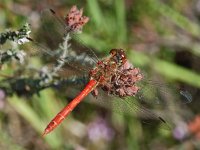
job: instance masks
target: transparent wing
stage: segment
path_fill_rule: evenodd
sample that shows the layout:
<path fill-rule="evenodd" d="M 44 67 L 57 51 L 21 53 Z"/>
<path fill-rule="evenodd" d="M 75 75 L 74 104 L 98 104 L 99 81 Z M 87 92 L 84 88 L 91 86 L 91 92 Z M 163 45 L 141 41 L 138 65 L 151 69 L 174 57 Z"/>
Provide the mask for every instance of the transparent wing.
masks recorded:
<path fill-rule="evenodd" d="M 168 106 L 178 104 L 186 104 L 191 102 L 192 101 L 192 97 L 188 90 L 184 90 L 186 89 L 181 89 L 171 84 L 161 83 L 157 81 L 145 79 L 138 83 L 138 85 L 140 88 L 140 89 L 136 96 L 139 101 L 149 104 L 156 105 Z"/>
<path fill-rule="evenodd" d="M 40 22 L 34 32 L 32 29 L 31 38 L 27 38 L 30 42 L 26 44 L 21 46 L 21 49 L 24 49 L 26 53 L 26 60 L 30 63 L 25 63 L 23 67 L 26 68 L 18 71 L 19 76 L 23 76 L 25 74 L 32 79 L 32 83 L 29 84 L 25 78 L 23 78 L 24 84 L 25 90 L 21 90 L 23 93 L 27 91 L 25 88 L 29 86 L 25 85 L 31 85 L 31 94 L 35 92 L 35 90 L 32 92 L 32 89 L 37 89 L 40 90 L 40 86 L 45 88 L 48 86 L 55 86 L 57 87 L 65 85 L 69 85 L 87 81 L 85 79 L 88 74 L 91 67 L 93 67 L 96 62 L 95 56 L 93 52 L 80 44 L 76 40 L 72 39 L 77 36 L 70 32 L 65 25 L 57 15 L 56 13 L 49 10 L 45 10 L 41 13 Z M 76 47 L 72 47 L 73 44 Z M 36 81 L 37 79 L 37 83 L 33 81 Z"/>
<path fill-rule="evenodd" d="M 82 55 L 77 55 L 70 49 L 66 48 L 61 50 L 60 53 L 52 52 L 49 48 L 45 47 L 42 45 L 35 42 L 32 42 L 29 47 L 30 47 L 29 57 L 34 57 L 34 56 L 41 59 L 44 63 L 49 64 L 52 68 L 56 69 L 56 67 L 62 64 L 63 66 L 57 71 L 60 72 L 62 74 L 71 73 L 69 72 L 74 72 L 74 74 L 81 74 L 85 75 L 88 71 L 90 67 L 88 65 L 87 67 L 85 66 L 88 62 L 90 58 L 87 57 Z"/>
<path fill-rule="evenodd" d="M 30 39 L 31 41 L 29 45 L 29 56 L 32 57 L 34 56 L 39 57 L 44 61 L 49 64 L 53 64 L 52 67 L 56 68 L 56 64 L 60 63 L 65 64 L 62 68 L 63 69 L 59 69 L 59 73 L 63 75 L 67 73 L 69 74 L 73 72 L 74 72 L 75 75 L 79 74 L 80 75 L 84 75 L 88 73 L 91 68 L 92 67 L 93 67 L 96 60 L 93 58 L 97 56 L 95 56 L 91 57 L 91 53 L 90 55 L 88 54 L 90 50 L 89 51 L 83 46 L 80 48 L 79 44 L 72 39 L 72 37 L 76 37 L 75 35 L 70 33 L 70 36 L 68 33 L 69 31 L 65 25 L 63 19 L 56 14 L 53 10 L 47 9 L 42 11 L 41 16 L 41 23 L 40 27 L 35 33 L 36 36 Z M 72 45 L 76 45 L 73 48 Z"/>
<path fill-rule="evenodd" d="M 164 110 L 158 111 L 156 112 L 149 108 L 151 107 L 147 106 L 143 106 L 135 97 L 131 97 L 123 99 L 115 97 L 107 96 L 103 95 L 105 96 L 101 96 L 96 99 L 92 98 L 89 102 L 94 103 L 103 107 L 107 108 L 107 109 L 117 113 L 122 114 L 130 115 L 136 117 L 142 121 L 142 123 L 148 124 L 151 125 L 158 125 L 163 129 L 171 130 L 169 129 L 171 129 L 173 125 L 171 121 L 166 121 L 167 116 L 164 115 Z"/>
<path fill-rule="evenodd" d="M 50 9 L 45 9 L 47 10 L 43 10 L 41 14 L 41 27 L 39 33 L 39 41 L 45 41 L 50 48 L 54 50 L 58 49 L 58 48 L 63 41 L 63 37 L 69 36 L 69 41 L 70 45 L 69 45 L 72 50 L 73 48 L 73 55 L 77 55 L 75 56 L 80 58 L 75 60 L 86 67 L 90 67 L 94 65 L 94 63 L 96 63 L 98 59 L 93 50 L 92 50 L 88 47 L 78 38 L 78 34 L 77 34 L 70 29 L 69 28 L 65 23 L 64 19 L 57 14 L 54 10 Z M 85 61 L 84 63 L 77 60 L 82 60 L 84 57 Z M 71 54 L 72 56 L 72 51 Z M 42 32 L 42 36 L 41 34 Z"/>
<path fill-rule="evenodd" d="M 103 96 L 99 98 L 95 101 L 92 101 L 104 107 L 111 109 L 116 112 L 119 113 L 128 114 L 133 115 L 138 117 L 144 121 L 145 119 L 145 123 L 151 124 L 155 124 L 155 122 L 159 123 L 164 129 L 170 129 L 173 125 L 174 118 L 169 118 L 174 116 L 173 111 L 169 111 L 173 109 L 173 108 L 178 109 L 182 104 L 186 104 L 191 102 L 192 101 L 192 97 L 190 93 L 186 90 L 181 90 L 174 86 L 169 84 L 162 83 L 158 81 L 154 80 L 154 81 L 147 79 L 147 77 L 143 77 L 145 78 L 137 83 L 140 88 L 139 92 L 134 96 L 128 98 L 122 99 L 110 97 L 109 98 L 105 96 L 105 91 Z M 98 96 L 101 95 L 100 93 Z M 153 120 L 151 121 L 148 120 Z"/>
<path fill-rule="evenodd" d="M 59 17 L 61 16 L 57 14 L 56 11 L 52 10 L 54 9 L 48 9 L 50 10 L 46 13 L 50 13 L 54 17 L 55 21 L 59 23 L 60 24 L 60 28 L 62 31 L 60 32 L 66 34 L 70 32 L 71 37 L 81 45 L 78 45 L 82 48 L 80 49 L 84 49 L 85 53 L 92 58 L 93 58 L 94 62 L 97 62 L 98 58 L 94 52 L 91 48 L 86 46 L 86 44 L 77 36 L 80 35 L 76 33 L 78 32 L 73 32 L 73 29 L 72 29 L 66 25 L 66 23 L 64 19 L 62 18 L 64 17 Z M 84 50 L 80 50 L 80 52 L 82 51 Z M 82 32 L 81 30 L 80 32 Z"/>

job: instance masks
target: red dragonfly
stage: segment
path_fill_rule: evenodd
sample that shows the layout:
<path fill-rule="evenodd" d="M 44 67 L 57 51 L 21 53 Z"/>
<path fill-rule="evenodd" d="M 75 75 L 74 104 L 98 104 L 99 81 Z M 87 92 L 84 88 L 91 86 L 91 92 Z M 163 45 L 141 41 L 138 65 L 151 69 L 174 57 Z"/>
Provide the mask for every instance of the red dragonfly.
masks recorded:
<path fill-rule="evenodd" d="M 142 99 L 146 101 L 146 96 L 149 101 L 149 97 L 156 96 L 152 98 L 154 102 L 159 103 L 163 103 L 162 99 L 157 96 L 158 92 L 156 91 L 159 90 L 161 94 L 165 93 L 166 95 L 166 90 L 162 90 L 162 86 L 158 85 L 152 86 L 153 85 L 151 81 L 146 82 L 145 77 L 141 72 L 139 68 L 133 67 L 133 65 L 127 60 L 125 52 L 123 49 L 114 49 L 110 50 L 110 55 L 103 59 L 98 59 L 92 50 L 88 49 L 87 53 L 88 51 L 93 56 L 93 60 L 96 58 L 94 67 L 88 71 L 88 82 L 83 90 L 65 107 L 57 114 L 47 126 L 42 136 L 44 136 L 54 130 L 69 114 L 89 93 L 96 97 L 98 96 L 98 90 L 99 88 L 106 92 L 109 95 L 113 95 L 121 98 L 129 104 L 131 101 L 130 107 L 136 111 L 140 111 L 143 113 L 148 114 L 147 116 L 153 117 L 165 124 L 168 124 L 162 117 L 158 116 L 144 108 L 143 108 L 135 103 L 134 100 L 129 101 L 129 97 L 136 97 Z M 89 18 L 84 16 L 82 9 L 78 10 L 76 6 L 73 6 L 70 10 L 65 19 L 63 19 L 58 16 L 55 11 L 51 9 L 47 10 L 48 14 L 52 14 L 59 22 L 64 28 L 63 28 L 66 32 L 65 36 L 75 37 L 74 33 L 80 32 L 84 24 L 88 22 Z M 191 95 L 186 91 L 179 91 L 186 101 L 189 102 L 192 100 Z M 150 96 L 141 91 L 153 91 L 154 94 Z M 53 54 L 45 49 L 44 51 L 51 55 Z M 64 63 L 73 66 L 68 61 Z M 63 59 L 67 57 L 65 52 Z M 77 57 L 74 59 L 78 61 Z M 73 55 L 69 57 L 74 57 Z M 128 98 L 128 101 L 125 100 Z"/>

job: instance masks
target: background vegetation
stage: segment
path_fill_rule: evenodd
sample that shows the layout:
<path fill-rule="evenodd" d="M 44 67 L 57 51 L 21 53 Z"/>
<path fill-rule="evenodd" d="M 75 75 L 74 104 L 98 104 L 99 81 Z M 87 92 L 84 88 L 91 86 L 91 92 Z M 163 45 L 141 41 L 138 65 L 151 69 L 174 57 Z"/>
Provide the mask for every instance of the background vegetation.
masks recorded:
<path fill-rule="evenodd" d="M 200 123 L 198 117 L 199 110 L 200 64 L 200 28 L 199 24 L 200 10 L 200 0 L 88 0 L 81 1 L 53 0 L 34 1 L 22 0 L 0 0 L 0 31 L 4 32 L 8 29 L 16 30 L 20 28 L 27 22 L 31 23 L 31 28 L 33 28 L 31 35 L 40 40 L 41 44 L 50 43 L 53 38 L 51 28 L 48 28 L 49 34 L 45 36 L 41 23 L 41 11 L 47 8 L 54 8 L 57 12 L 63 16 L 68 12 L 72 5 L 76 5 L 80 8 L 84 7 L 84 14 L 90 18 L 89 23 L 84 27 L 83 32 L 80 38 L 89 47 L 91 47 L 100 58 L 107 55 L 111 48 L 121 48 L 125 49 L 131 62 L 136 66 L 140 67 L 153 77 L 159 79 L 159 82 L 165 83 L 179 87 L 183 87 L 189 91 L 193 97 L 192 102 L 186 105 L 182 105 L 173 101 L 171 106 L 160 110 L 157 112 L 166 117 L 170 124 L 173 123 L 173 128 L 169 130 L 165 130 L 159 123 L 155 124 L 149 123 L 143 124 L 143 117 L 139 118 L 131 113 L 115 113 L 108 108 L 89 101 L 90 96 L 69 116 L 55 132 L 42 139 L 41 135 L 44 129 L 47 124 L 56 113 L 69 101 L 75 96 L 78 91 L 75 86 L 70 84 L 61 89 L 53 89 L 49 88 L 41 91 L 39 93 L 29 97 L 23 96 L 27 93 L 5 93 L 4 88 L 0 89 L 0 149 L 11 150 L 39 149 L 43 150 L 48 149 L 74 149 L 78 150 L 95 149 L 145 149 L 200 149 L 199 134 Z M 23 72 L 24 65 L 20 65 L 17 61 L 13 60 L 1 66 L 1 81 L 9 78 L 9 82 Z M 36 56 L 31 61 L 31 65 L 40 68 L 48 61 L 45 56 L 41 58 Z M 31 50 L 31 47 L 25 46 L 23 49 Z M 9 45 L 3 46 L 1 50 L 6 49 Z M 100 97 L 106 101 L 107 97 Z"/>

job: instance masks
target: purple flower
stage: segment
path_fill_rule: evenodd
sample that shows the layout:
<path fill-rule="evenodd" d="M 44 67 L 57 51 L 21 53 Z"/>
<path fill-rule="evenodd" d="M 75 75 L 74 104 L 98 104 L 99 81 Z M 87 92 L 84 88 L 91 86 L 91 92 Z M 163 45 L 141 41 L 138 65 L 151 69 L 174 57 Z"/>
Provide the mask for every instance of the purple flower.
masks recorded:
<path fill-rule="evenodd" d="M 113 132 L 112 128 L 110 128 L 105 120 L 101 118 L 99 118 L 97 119 L 88 125 L 88 136 L 91 141 L 96 142 L 100 140 L 104 140 L 109 141 L 113 139 L 114 135 L 114 130 Z"/>
<path fill-rule="evenodd" d="M 187 124 L 183 122 L 182 122 L 178 123 L 178 124 L 174 130 L 173 133 L 174 138 L 178 140 L 182 140 L 188 135 L 188 131 Z"/>
<path fill-rule="evenodd" d="M 0 89 L 0 110 L 2 110 L 5 104 L 5 101 L 6 95 L 4 91 L 5 90 Z"/>

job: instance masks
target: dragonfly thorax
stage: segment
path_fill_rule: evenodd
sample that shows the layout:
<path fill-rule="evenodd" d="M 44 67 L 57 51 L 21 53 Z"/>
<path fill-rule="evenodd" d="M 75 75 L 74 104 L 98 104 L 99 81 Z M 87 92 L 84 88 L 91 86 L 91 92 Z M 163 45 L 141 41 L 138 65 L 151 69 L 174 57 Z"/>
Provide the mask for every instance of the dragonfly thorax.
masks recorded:
<path fill-rule="evenodd" d="M 98 62 L 96 66 L 91 70 L 89 75 L 91 79 L 94 79 L 100 83 L 98 84 L 105 84 L 106 82 L 110 82 L 112 80 L 112 76 L 113 76 L 118 72 L 120 68 L 126 61 L 126 57 L 124 51 L 121 49 L 112 49 L 110 52 L 110 56 L 103 59 L 99 61 Z"/>

